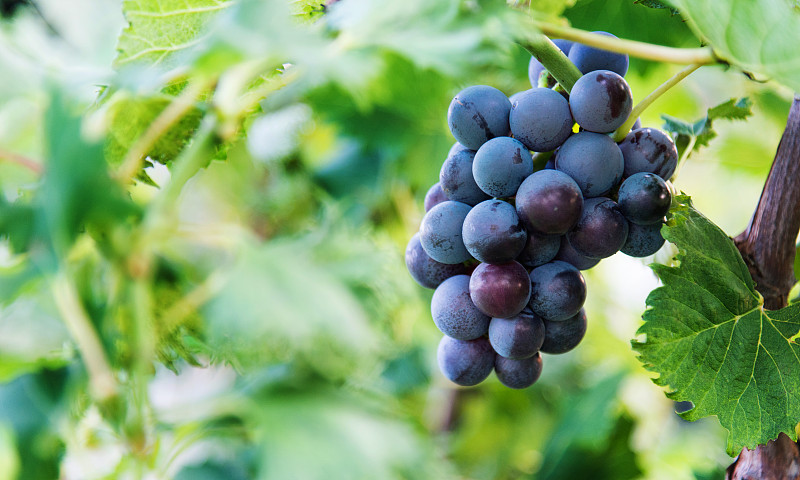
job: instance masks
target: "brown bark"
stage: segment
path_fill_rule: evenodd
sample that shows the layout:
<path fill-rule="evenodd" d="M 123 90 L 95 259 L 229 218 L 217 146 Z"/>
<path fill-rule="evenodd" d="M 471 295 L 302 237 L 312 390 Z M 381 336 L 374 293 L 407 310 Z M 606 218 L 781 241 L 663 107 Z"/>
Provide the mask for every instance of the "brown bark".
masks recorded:
<path fill-rule="evenodd" d="M 747 229 L 735 238 L 735 242 L 744 259 L 768 309 L 778 309 L 787 305 L 789 291 L 795 282 L 793 267 L 795 244 L 800 226 L 800 95 L 793 100 L 786 127 L 756 210 Z M 785 434 L 781 434 L 777 439 L 752 450 L 743 449 L 739 456 L 727 469 L 726 480 L 800 480 L 800 447 Z"/>

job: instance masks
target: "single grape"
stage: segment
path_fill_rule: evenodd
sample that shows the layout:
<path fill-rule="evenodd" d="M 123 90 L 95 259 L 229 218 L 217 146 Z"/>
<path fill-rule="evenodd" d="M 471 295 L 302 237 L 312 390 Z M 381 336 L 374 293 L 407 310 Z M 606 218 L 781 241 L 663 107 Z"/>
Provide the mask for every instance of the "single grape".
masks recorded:
<path fill-rule="evenodd" d="M 462 230 L 462 236 L 465 247 L 470 254 L 479 261 L 496 264 L 505 263 L 515 259 L 526 245 L 527 234 L 513 206 L 503 200 L 486 200 L 473 207 L 465 218 Z"/>
<path fill-rule="evenodd" d="M 517 360 L 496 356 L 494 368 L 498 379 L 501 383 L 507 387 L 515 389 L 522 389 L 530 386 L 537 381 L 541 374 L 542 368 L 542 360 L 541 355 L 537 352 L 534 356 Z"/>
<path fill-rule="evenodd" d="M 508 263 L 497 265 L 482 263 L 475 269 L 470 278 L 469 290 L 471 299 L 480 311 L 492 317 L 510 318 L 520 313 L 527 304 L 531 294 L 531 285 L 526 269 L 517 262 L 513 261 Z"/>
<path fill-rule="evenodd" d="M 462 263 L 452 265 L 444 264 L 432 259 L 424 250 L 421 245 L 419 233 L 413 235 L 408 244 L 405 253 L 405 259 L 407 267 L 412 277 L 420 286 L 430 289 L 434 289 L 440 285 L 443 281 L 455 275 L 461 275 L 466 273 L 466 268 Z"/>
<path fill-rule="evenodd" d="M 660 230 L 664 223 L 660 221 L 650 225 L 639 225 L 631 223 L 629 227 L 629 231 L 627 239 L 620 251 L 625 254 L 634 257 L 646 257 L 657 252 L 665 242 Z"/>
<path fill-rule="evenodd" d="M 591 132 L 581 132 L 572 136 L 560 147 L 555 161 L 556 169 L 570 176 L 577 184 L 585 197 L 589 198 L 604 195 L 621 181 L 624 166 L 622 153 L 614 140 L 605 135 Z"/>
<path fill-rule="evenodd" d="M 571 49 L 568 57 L 576 66 L 581 72 L 585 74 L 595 70 L 609 70 L 614 72 L 621 76 L 625 76 L 627 72 L 629 64 L 629 59 L 627 54 L 621 54 L 600 49 L 581 44 L 576 43 Z M 592 33 L 618 38 L 612 34 L 602 31 L 597 31 Z"/>
<path fill-rule="evenodd" d="M 544 339 L 544 325 L 541 319 L 528 308 L 526 308 L 516 316 L 511 318 L 493 318 L 490 323 L 488 332 L 491 345 L 498 354 L 504 357 L 516 359 L 526 358 L 534 355 L 539 349 Z"/>
<path fill-rule="evenodd" d="M 529 63 L 528 72 L 529 80 L 533 88 L 538 87 L 539 80 L 541 73 L 544 69 L 543 65 L 534 57 L 532 56 Z M 573 42 L 561 39 L 551 40 L 565 55 L 568 55 L 573 43 Z"/>
<path fill-rule="evenodd" d="M 578 269 L 564 261 L 553 261 L 532 270 L 530 274 L 532 289 L 530 300 L 530 306 L 534 313 L 546 319 L 554 321 L 565 320 L 576 314 L 581 309 L 586 298 L 586 286 L 584 278 Z"/>
<path fill-rule="evenodd" d="M 671 202 L 671 193 L 665 181 L 656 174 L 641 172 L 628 177 L 622 184 L 618 193 L 618 203 L 621 211 L 629 222 L 641 225 L 648 225 L 660 221 L 669 210 Z"/>
<path fill-rule="evenodd" d="M 579 253 L 570 245 L 566 235 L 560 237 L 560 247 L 554 259 L 567 262 L 580 270 L 587 270 L 592 268 L 598 264 L 601 259 L 588 257 Z"/>
<path fill-rule="evenodd" d="M 539 152 L 551 151 L 559 146 L 571 135 L 574 122 L 570 110 L 568 101 L 561 94 L 546 88 L 533 88 L 520 95 L 511 109 L 509 119 L 511 132 L 515 138 L 523 143 L 528 149 Z"/>
<path fill-rule="evenodd" d="M 444 376 L 454 383 L 463 386 L 473 386 L 478 384 L 488 377 L 493 369 L 496 355 L 487 338 L 481 337 L 471 340 L 458 340 L 444 335 L 438 346 L 437 357 L 439 367 Z"/>
<path fill-rule="evenodd" d="M 481 190 L 475 182 L 472 172 L 472 166 L 476 152 L 468 149 L 459 143 L 455 143 L 451 148 L 446 159 L 443 164 L 440 171 L 440 186 L 449 200 L 465 203 L 471 206 L 490 198 L 486 193 Z"/>
<path fill-rule="evenodd" d="M 524 179 L 533 173 L 533 163 L 531 155 L 527 148 L 518 140 L 508 137 L 496 137 L 483 144 L 476 153 L 472 165 L 472 171 L 475 182 L 482 191 L 493 197 L 510 197 L 514 195 Z"/>
<path fill-rule="evenodd" d="M 631 126 L 631 130 L 635 130 L 641 128 L 642 128 L 642 123 L 640 118 L 637 118 L 632 127 Z"/>
<path fill-rule="evenodd" d="M 520 96 L 526 92 L 528 90 L 525 90 L 517 92 L 509 97 L 509 101 L 511 104 L 513 109 L 513 107 L 514 103 L 518 100 Z"/>
<path fill-rule="evenodd" d="M 561 354 L 569 351 L 575 348 L 581 341 L 585 335 L 587 327 L 587 320 L 585 310 L 582 308 L 577 314 L 570 318 L 562 321 L 552 321 L 545 319 L 543 320 L 545 329 L 545 339 L 539 351 L 550 354 Z"/>
<path fill-rule="evenodd" d="M 522 251 L 518 256 L 516 260 L 524 266 L 530 268 L 539 266 L 549 262 L 554 259 L 560 248 L 560 236 L 539 234 L 535 232 L 529 232 L 527 241 Z"/>
<path fill-rule="evenodd" d="M 471 207 L 463 203 L 451 201 L 445 201 L 435 206 L 425 214 L 422 220 L 419 233 L 422 246 L 425 251 L 432 259 L 445 264 L 458 264 L 470 259 L 470 255 L 465 246 L 462 237 L 463 222 Z"/>
<path fill-rule="evenodd" d="M 472 150 L 477 150 L 485 141 L 498 136 L 507 136 L 509 132 L 509 114 L 511 105 L 507 97 L 499 90 L 493 87 L 484 85 L 478 85 L 465 88 L 454 97 L 449 106 L 447 117 L 450 131 L 459 143 Z"/>
<path fill-rule="evenodd" d="M 431 311 L 434 323 L 441 332 L 450 337 L 462 340 L 469 340 L 486 335 L 491 318 L 483 313 L 475 306 L 470 297 L 470 277 L 466 275 L 456 275 L 445 280 L 434 292 L 431 304 Z"/>
<path fill-rule="evenodd" d="M 517 192 L 515 199 L 518 216 L 528 230 L 544 234 L 557 235 L 565 233 L 576 223 L 580 216 L 583 203 L 583 196 L 578 184 L 568 175 L 557 170 L 542 170 L 534 173 L 524 180 Z"/>
<path fill-rule="evenodd" d="M 580 219 L 576 225 L 567 235 L 570 245 L 579 253 L 585 256 L 595 258 L 607 258 L 621 249 L 628 235 L 629 225 L 616 202 L 604 197 L 597 197 L 591 199 L 587 199 Z"/>
<path fill-rule="evenodd" d="M 624 176 L 628 177 L 640 172 L 654 173 L 665 180 L 669 180 L 674 173 L 677 166 L 678 158 L 677 148 L 671 138 L 663 132 L 657 129 L 647 127 L 631 131 L 619 145 L 624 157 Z"/>
<path fill-rule="evenodd" d="M 570 93 L 569 104 L 573 118 L 584 130 L 599 133 L 608 133 L 613 132 L 625 122 L 632 111 L 633 103 L 631 90 L 627 83 L 620 75 L 608 70 L 595 70 L 584 75 L 575 83 Z"/>
<path fill-rule="evenodd" d="M 426 212 L 430 210 L 434 206 L 447 200 L 448 198 L 442 189 L 440 182 L 437 182 L 428 190 L 425 196 L 424 203 L 424 207 Z"/>

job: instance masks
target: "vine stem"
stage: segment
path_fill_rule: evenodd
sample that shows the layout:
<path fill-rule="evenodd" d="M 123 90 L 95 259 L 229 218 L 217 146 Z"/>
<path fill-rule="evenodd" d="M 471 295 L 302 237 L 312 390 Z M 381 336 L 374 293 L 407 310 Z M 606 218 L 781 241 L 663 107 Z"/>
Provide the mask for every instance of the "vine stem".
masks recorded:
<path fill-rule="evenodd" d="M 116 175 L 119 180 L 125 183 L 129 182 L 139 171 L 146 155 L 152 148 L 160 137 L 191 109 L 195 104 L 197 97 L 208 87 L 208 82 L 190 83 L 158 116 L 149 126 L 145 132 L 128 151 Z"/>
<path fill-rule="evenodd" d="M 0 159 L 7 161 L 7 162 L 15 164 L 25 168 L 36 174 L 41 174 L 43 170 L 42 164 L 22 155 L 16 153 L 0 150 Z"/>
<path fill-rule="evenodd" d="M 544 35 L 539 34 L 530 36 L 519 43 L 528 51 L 542 64 L 561 86 L 569 93 L 575 83 L 582 75 L 580 71 L 548 37 Z"/>
<path fill-rule="evenodd" d="M 58 309 L 68 330 L 76 342 L 89 374 L 90 389 L 94 397 L 102 403 L 117 395 L 118 387 L 111 367 L 105 355 L 102 345 L 89 317 L 82 305 L 76 290 L 66 273 L 60 271 L 51 282 L 51 289 Z"/>
<path fill-rule="evenodd" d="M 618 142 L 622 141 L 628 133 L 638 117 L 657 99 L 666 92 L 700 67 L 703 64 L 694 64 L 686 67 L 665 82 L 654 90 L 637 104 L 632 110 L 627 120 L 614 132 L 614 140 Z"/>
<path fill-rule="evenodd" d="M 707 65 L 719 63 L 719 59 L 715 56 L 713 51 L 710 47 L 692 48 L 680 48 L 668 47 L 642 42 L 617 38 L 577 29 L 533 20 L 535 27 L 545 34 L 551 37 L 569 40 L 601 49 L 630 55 L 636 57 L 654 61 L 682 64 L 694 64 Z"/>

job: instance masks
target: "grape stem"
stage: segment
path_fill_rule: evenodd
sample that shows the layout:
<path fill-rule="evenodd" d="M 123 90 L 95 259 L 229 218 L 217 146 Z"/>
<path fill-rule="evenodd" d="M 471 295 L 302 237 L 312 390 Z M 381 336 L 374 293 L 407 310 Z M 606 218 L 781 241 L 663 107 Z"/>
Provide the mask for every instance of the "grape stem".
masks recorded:
<path fill-rule="evenodd" d="M 582 75 L 580 71 L 552 41 L 544 35 L 539 34 L 535 34 L 527 37 L 524 41 L 520 41 L 521 46 L 530 52 L 549 72 L 562 87 L 569 93 L 575 83 Z"/>
<path fill-rule="evenodd" d="M 670 179 L 674 184 L 682 168 L 695 146 L 697 140 L 697 136 L 692 136 L 684 150 L 684 151 L 679 160 L 676 170 Z"/>
<path fill-rule="evenodd" d="M 601 49 L 624 54 L 653 61 L 683 64 L 694 64 L 707 65 L 721 62 L 710 47 L 692 48 L 680 48 L 668 47 L 642 42 L 607 36 L 569 27 L 562 26 L 534 20 L 534 26 L 543 33 L 553 38 L 561 38 Z"/>
<path fill-rule="evenodd" d="M 23 167 L 36 174 L 40 174 L 44 171 L 41 163 L 16 153 L 0 150 L 0 159 Z"/>
<path fill-rule="evenodd" d="M 614 140 L 618 142 L 622 141 L 628 133 L 638 117 L 657 99 L 667 91 L 700 67 L 703 64 L 694 64 L 684 68 L 653 91 L 638 103 L 632 110 L 628 118 L 614 133 Z"/>

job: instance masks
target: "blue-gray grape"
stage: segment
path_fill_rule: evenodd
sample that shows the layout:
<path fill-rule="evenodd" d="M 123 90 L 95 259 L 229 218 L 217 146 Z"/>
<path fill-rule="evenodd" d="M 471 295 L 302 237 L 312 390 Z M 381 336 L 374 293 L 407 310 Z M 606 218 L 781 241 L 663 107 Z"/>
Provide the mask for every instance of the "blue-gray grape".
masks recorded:
<path fill-rule="evenodd" d="M 671 193 L 665 181 L 656 174 L 641 172 L 627 178 L 620 187 L 617 201 L 623 214 L 629 222 L 641 225 L 648 225 L 660 221 L 669 210 L 671 202 Z"/>
<path fill-rule="evenodd" d="M 558 235 L 566 233 L 577 221 L 580 217 L 583 204 L 583 196 L 578 184 L 571 177 L 564 173 L 556 170 L 542 170 L 534 173 L 524 180 L 519 189 L 515 198 L 517 212 L 525 227 L 530 231 L 551 235 Z"/>
<path fill-rule="evenodd" d="M 580 270 L 587 270 L 597 265 L 601 259 L 588 257 L 579 253 L 569 244 L 566 235 L 560 237 L 560 247 L 554 259 L 567 262 Z"/>
<path fill-rule="evenodd" d="M 547 88 L 533 88 L 520 95 L 516 100 L 510 112 L 509 120 L 511 133 L 529 149 L 538 152 L 544 152 L 553 150 L 563 143 L 572 133 L 573 120 L 570 110 L 568 101 L 560 94 Z"/>
<path fill-rule="evenodd" d="M 475 182 L 482 191 L 493 197 L 510 197 L 514 195 L 524 179 L 533 173 L 533 163 L 531 154 L 525 146 L 518 140 L 508 137 L 496 137 L 483 144 L 475 154 L 472 166 L 472 171 Z"/>
<path fill-rule="evenodd" d="M 537 381 L 541 374 L 542 368 L 542 359 L 540 354 L 537 352 L 534 356 L 518 360 L 506 358 L 498 355 L 495 360 L 495 372 L 499 381 L 507 387 L 515 389 L 522 389 L 530 386 Z"/>
<path fill-rule="evenodd" d="M 485 263 L 479 264 L 470 277 L 469 291 L 471 299 L 480 311 L 492 317 L 509 318 L 519 314 L 528 303 L 531 293 L 531 285 L 526 268 L 517 262 L 513 261 L 504 264 L 496 265 Z"/>
<path fill-rule="evenodd" d="M 569 104 L 573 118 L 584 130 L 599 133 L 609 133 L 614 131 L 626 121 L 632 110 L 633 102 L 631 90 L 627 83 L 620 75 L 608 70 L 595 70 L 584 75 L 575 83 L 570 93 Z"/>
<path fill-rule="evenodd" d="M 434 206 L 447 200 L 448 198 L 442 189 L 440 182 L 437 182 L 428 190 L 425 196 L 424 203 L 424 208 L 426 212 L 430 210 Z"/>
<path fill-rule="evenodd" d="M 585 74 L 595 70 L 610 70 L 624 77 L 627 72 L 629 63 L 628 54 L 621 54 L 600 49 L 581 44 L 576 43 L 571 49 L 568 57 L 581 72 Z M 616 38 L 614 35 L 603 31 L 596 31 L 595 33 Z"/>
<path fill-rule="evenodd" d="M 497 354 L 507 358 L 518 359 L 527 358 L 534 355 L 540 348 L 544 340 L 544 325 L 541 319 L 528 308 L 511 318 L 493 318 L 490 323 L 488 333 L 490 342 Z"/>
<path fill-rule="evenodd" d="M 638 225 L 632 222 L 630 225 L 627 239 L 620 251 L 625 254 L 634 257 L 646 257 L 657 252 L 665 242 L 660 230 L 664 223 L 660 222 L 649 225 Z"/>
<path fill-rule="evenodd" d="M 433 289 L 437 287 L 445 280 L 455 275 L 465 274 L 467 270 L 462 263 L 449 265 L 438 262 L 430 257 L 423 249 L 420 240 L 418 232 L 412 237 L 407 246 L 405 253 L 405 257 L 406 265 L 412 277 L 418 284 L 426 288 Z"/>
<path fill-rule="evenodd" d="M 464 244 L 462 237 L 463 222 L 470 210 L 470 206 L 463 203 L 452 201 L 445 201 L 435 206 L 425 214 L 422 220 L 419 233 L 422 246 L 425 251 L 432 259 L 445 264 L 458 264 L 470 259 L 471 257 Z"/>
<path fill-rule="evenodd" d="M 646 127 L 631 131 L 620 144 L 620 148 L 624 157 L 624 176 L 628 177 L 640 172 L 654 173 L 665 180 L 669 180 L 674 173 L 677 166 L 678 158 L 677 148 L 671 138 L 663 132 L 657 129 Z"/>
<path fill-rule="evenodd" d="M 578 269 L 564 261 L 554 261 L 531 270 L 530 277 L 532 287 L 529 305 L 534 313 L 546 319 L 555 321 L 564 320 L 574 315 L 581 309 L 586 298 L 586 286 L 584 278 Z"/>
<path fill-rule="evenodd" d="M 471 300 L 469 288 L 471 278 L 467 275 L 457 275 L 444 280 L 434 292 L 431 305 L 431 311 L 434 323 L 441 332 L 450 337 L 462 340 L 469 340 L 483 336 L 487 333 L 491 318 L 480 311 Z"/>
<path fill-rule="evenodd" d="M 603 197 L 586 199 L 581 217 L 576 225 L 567 235 L 570 245 L 579 253 L 585 256 L 595 258 L 606 258 L 619 251 L 625 242 L 628 234 L 629 226 L 617 203 L 610 199 Z"/>
<path fill-rule="evenodd" d="M 465 247 L 470 254 L 479 261 L 496 264 L 505 263 L 515 259 L 526 245 L 527 234 L 513 206 L 503 200 L 486 200 L 473 207 L 465 218 L 462 229 L 462 236 Z"/>
<path fill-rule="evenodd" d="M 587 327 L 587 320 L 585 310 L 581 309 L 577 314 L 570 318 L 562 321 L 543 320 L 545 329 L 545 339 L 539 351 L 550 354 L 560 354 L 565 353 L 575 348 L 581 341 L 585 335 Z"/>
<path fill-rule="evenodd" d="M 524 266 L 530 268 L 539 266 L 549 262 L 554 259 L 560 248 L 560 236 L 556 235 L 548 235 L 540 234 L 532 231 L 529 232 L 527 241 L 522 251 L 518 256 L 516 260 Z"/>
<path fill-rule="evenodd" d="M 500 136 L 507 136 L 509 132 L 509 114 L 511 105 L 507 97 L 499 90 L 493 87 L 484 85 L 478 85 L 465 88 L 454 97 L 450 104 L 447 115 L 448 123 L 451 132 L 458 142 L 472 150 L 476 150 L 485 142 L 492 138 Z"/>
<path fill-rule="evenodd" d="M 488 377 L 494 367 L 496 354 L 487 339 L 483 337 L 465 341 L 444 336 L 438 345 L 437 357 L 439 368 L 446 378 L 461 386 L 473 386 L 478 384 Z"/>
<path fill-rule="evenodd" d="M 465 203 L 472 206 L 490 197 L 478 187 L 473 176 L 472 167 L 476 152 L 468 149 L 459 143 L 455 143 L 451 148 L 446 159 L 443 164 L 440 171 L 440 186 L 447 197 L 451 200 Z"/>
<path fill-rule="evenodd" d="M 560 147 L 556 156 L 555 166 L 557 170 L 570 176 L 580 188 L 584 196 L 588 198 L 601 196 L 605 194 L 618 184 L 622 177 L 624 168 L 623 155 L 620 149 L 614 141 L 606 135 L 589 132 L 581 132 L 572 136 Z"/>

